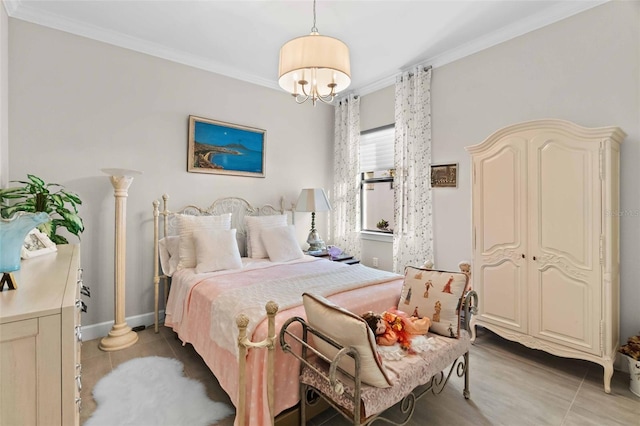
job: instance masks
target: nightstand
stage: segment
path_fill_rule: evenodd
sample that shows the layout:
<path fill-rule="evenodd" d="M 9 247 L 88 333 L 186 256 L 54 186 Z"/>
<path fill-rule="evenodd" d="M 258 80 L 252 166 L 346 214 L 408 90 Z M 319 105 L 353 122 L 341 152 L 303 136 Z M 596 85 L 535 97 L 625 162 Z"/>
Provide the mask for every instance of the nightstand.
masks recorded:
<path fill-rule="evenodd" d="M 325 258 L 333 261 L 347 264 L 351 265 L 360 263 L 360 260 L 350 255 L 343 253 L 335 257 L 331 257 L 326 250 L 318 252 L 305 252 L 305 254 L 312 255 L 310 256 Z"/>

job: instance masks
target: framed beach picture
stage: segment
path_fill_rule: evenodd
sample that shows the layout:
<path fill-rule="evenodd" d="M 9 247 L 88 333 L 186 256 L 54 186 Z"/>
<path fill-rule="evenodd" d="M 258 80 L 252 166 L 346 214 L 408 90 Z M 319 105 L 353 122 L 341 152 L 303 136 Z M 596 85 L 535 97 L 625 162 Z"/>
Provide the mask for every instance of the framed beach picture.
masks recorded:
<path fill-rule="evenodd" d="M 265 154 L 266 130 L 193 116 L 189 116 L 188 155 L 188 172 L 222 174 L 240 176 L 265 177 Z"/>

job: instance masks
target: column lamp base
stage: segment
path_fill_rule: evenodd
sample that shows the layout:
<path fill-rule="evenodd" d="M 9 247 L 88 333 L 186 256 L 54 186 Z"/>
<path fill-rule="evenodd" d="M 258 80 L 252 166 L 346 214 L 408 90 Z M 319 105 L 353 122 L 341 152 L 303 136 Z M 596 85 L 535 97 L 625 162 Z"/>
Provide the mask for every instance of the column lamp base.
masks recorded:
<path fill-rule="evenodd" d="M 124 324 L 119 327 L 114 326 L 107 336 L 102 339 L 99 345 L 99 349 L 106 351 L 117 351 L 131 346 L 138 341 L 138 336 L 128 325 Z"/>

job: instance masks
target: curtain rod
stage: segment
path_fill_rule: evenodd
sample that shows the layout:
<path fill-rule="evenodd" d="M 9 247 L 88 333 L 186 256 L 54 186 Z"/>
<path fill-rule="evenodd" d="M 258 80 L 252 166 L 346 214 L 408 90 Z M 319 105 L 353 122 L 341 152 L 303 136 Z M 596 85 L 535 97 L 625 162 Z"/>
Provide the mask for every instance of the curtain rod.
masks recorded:
<path fill-rule="evenodd" d="M 338 105 L 339 104 L 343 102 L 348 102 L 349 95 L 345 95 L 345 97 L 341 99 L 337 100 Z M 423 71 L 427 71 L 432 69 L 434 67 L 430 65 L 423 67 Z M 414 73 L 408 73 L 409 77 L 413 77 L 414 75 Z M 360 96 L 358 95 L 354 95 L 352 96 L 356 99 Z M 402 74 L 404 73 L 400 73 L 399 75 L 400 77 L 401 82 L 402 80 Z M 412 67 L 412 69 L 415 68 L 417 67 Z"/>
<path fill-rule="evenodd" d="M 343 98 L 337 101 L 338 103 L 339 104 L 343 102 L 344 102 L 348 103 L 349 95 L 348 95 Z M 353 95 L 354 100 L 359 98 L 359 95 Z"/>
<path fill-rule="evenodd" d="M 425 66 L 424 68 L 423 66 L 423 71 L 425 71 L 425 72 L 432 69 L 432 66 Z M 409 78 L 413 77 L 414 75 L 414 73 L 409 72 L 408 74 Z M 402 80 L 402 74 L 404 73 L 401 73 L 400 76 L 401 82 Z"/>

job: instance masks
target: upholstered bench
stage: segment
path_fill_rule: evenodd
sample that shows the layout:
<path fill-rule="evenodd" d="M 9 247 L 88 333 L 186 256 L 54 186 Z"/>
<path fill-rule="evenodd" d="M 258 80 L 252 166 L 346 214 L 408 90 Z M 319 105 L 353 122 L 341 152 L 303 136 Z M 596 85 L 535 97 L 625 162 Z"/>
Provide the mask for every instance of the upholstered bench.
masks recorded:
<path fill-rule="evenodd" d="M 401 401 L 405 418 L 399 421 L 389 419 L 392 423 L 403 424 L 412 416 L 417 400 L 428 393 L 439 394 L 454 371 L 465 380 L 463 396 L 469 399 L 469 360 L 470 338 L 467 329 L 470 317 L 477 305 L 477 295 L 472 291 L 466 291 L 457 297 L 457 320 L 464 319 L 461 329 L 456 331 L 455 336 L 449 337 L 433 333 L 428 334 L 429 348 L 415 354 L 407 354 L 396 359 L 386 359 L 382 360 L 376 348 L 375 337 L 363 319 L 321 297 L 308 294 L 303 295 L 307 320 L 300 318 L 290 318 L 282 327 L 280 333 L 280 343 L 283 350 L 301 360 L 300 390 L 303 402 L 309 389 L 313 390 L 355 425 L 369 424 L 376 419 L 383 419 L 383 412 Z M 302 338 L 287 330 L 292 323 L 300 323 L 302 327 Z M 305 403 L 301 402 L 301 419 L 305 419 Z M 412 279 L 405 279 L 405 287 L 412 284 Z M 409 289 L 404 287 L 401 302 Z M 451 364 L 446 378 L 443 371 Z M 419 270 L 414 267 L 411 277 Z M 463 291 L 468 285 L 461 283 Z M 448 325 L 444 330 L 452 329 Z"/>

